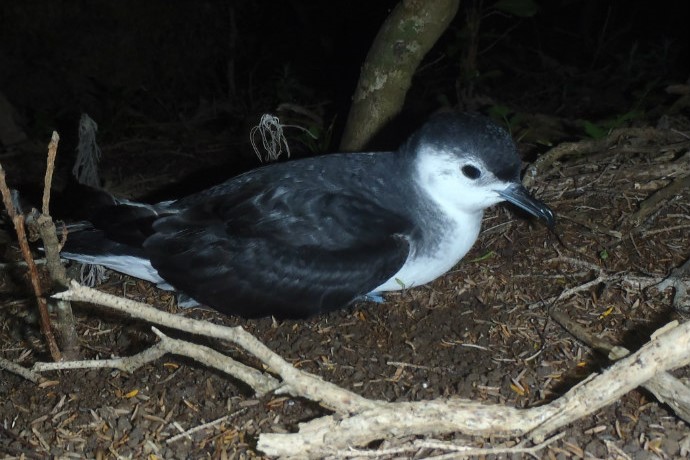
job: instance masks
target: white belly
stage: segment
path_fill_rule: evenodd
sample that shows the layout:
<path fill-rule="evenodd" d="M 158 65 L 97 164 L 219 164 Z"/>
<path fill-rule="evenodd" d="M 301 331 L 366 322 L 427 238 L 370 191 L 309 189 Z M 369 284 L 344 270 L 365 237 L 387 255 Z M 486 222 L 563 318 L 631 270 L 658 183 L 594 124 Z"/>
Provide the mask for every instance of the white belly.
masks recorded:
<path fill-rule="evenodd" d="M 371 292 L 376 292 L 400 290 L 422 285 L 434 280 L 448 271 L 464 257 L 473 245 L 477 238 L 481 227 L 482 213 L 469 215 L 462 219 L 462 224 L 456 224 L 454 229 L 446 229 L 447 233 L 443 240 L 431 254 L 412 254 L 400 270 L 387 281 Z"/>

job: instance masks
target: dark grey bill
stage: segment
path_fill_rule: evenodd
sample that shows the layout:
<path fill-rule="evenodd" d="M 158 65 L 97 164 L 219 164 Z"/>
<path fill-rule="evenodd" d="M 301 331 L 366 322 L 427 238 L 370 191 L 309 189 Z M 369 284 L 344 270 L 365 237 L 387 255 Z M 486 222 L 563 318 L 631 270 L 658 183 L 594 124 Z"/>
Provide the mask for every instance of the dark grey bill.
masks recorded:
<path fill-rule="evenodd" d="M 502 191 L 497 191 L 497 193 L 507 201 L 511 203 L 536 217 L 544 220 L 546 224 L 549 228 L 553 228 L 555 224 L 555 216 L 551 209 L 543 202 L 535 198 L 520 184 L 514 184 Z"/>

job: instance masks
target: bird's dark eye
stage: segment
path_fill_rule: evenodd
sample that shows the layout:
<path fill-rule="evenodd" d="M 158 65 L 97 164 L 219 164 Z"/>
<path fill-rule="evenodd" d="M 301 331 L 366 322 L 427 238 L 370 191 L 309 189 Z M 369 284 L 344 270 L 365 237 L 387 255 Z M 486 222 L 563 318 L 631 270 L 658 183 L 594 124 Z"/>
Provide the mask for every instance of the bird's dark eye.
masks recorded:
<path fill-rule="evenodd" d="M 481 174 L 480 170 L 476 167 L 472 165 L 464 165 L 461 169 L 463 175 L 470 179 L 474 180 L 479 178 Z"/>

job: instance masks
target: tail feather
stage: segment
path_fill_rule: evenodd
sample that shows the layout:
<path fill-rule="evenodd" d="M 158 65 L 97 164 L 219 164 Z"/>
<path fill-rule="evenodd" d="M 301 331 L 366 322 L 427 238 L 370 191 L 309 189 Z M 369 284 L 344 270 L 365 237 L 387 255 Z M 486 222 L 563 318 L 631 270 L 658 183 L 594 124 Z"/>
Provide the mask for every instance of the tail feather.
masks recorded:
<path fill-rule="evenodd" d="M 142 248 L 121 243 L 111 240 L 103 231 L 96 229 L 91 229 L 68 234 L 66 243 L 61 254 L 63 258 L 86 264 L 101 265 L 124 274 L 152 282 L 164 288 L 170 289 L 166 282 L 159 276 L 157 271 L 152 267 Z"/>
<path fill-rule="evenodd" d="M 103 231 L 106 237 L 116 242 L 136 247 L 141 247 L 145 239 L 153 233 L 152 225 L 155 220 L 170 213 L 168 209 L 170 202 L 165 202 L 157 204 L 149 204 L 120 199 L 101 189 L 95 188 L 74 182 L 65 190 L 60 199 L 61 207 L 55 211 L 55 215 L 69 222 L 88 222 L 93 228 Z"/>
<path fill-rule="evenodd" d="M 152 266 L 143 248 L 144 241 L 153 233 L 153 223 L 161 217 L 170 215 L 176 212 L 171 201 L 154 204 L 141 203 L 117 198 L 102 189 L 79 183 L 75 180 L 70 180 L 62 191 L 54 191 L 51 200 L 51 213 L 56 219 L 66 223 L 67 238 L 60 254 L 62 258 L 90 265 L 100 265 L 119 272 L 155 283 L 162 289 L 173 290 L 171 286 L 163 280 Z M 30 212 L 40 201 L 40 196 L 12 190 L 12 200 L 17 211 L 23 214 Z"/>
<path fill-rule="evenodd" d="M 60 197 L 60 205 L 56 207 L 55 215 L 59 216 L 67 221 L 67 238 L 61 254 L 63 258 L 87 264 L 100 265 L 125 274 L 153 282 L 165 289 L 171 289 L 151 265 L 143 249 L 143 243 L 153 232 L 152 223 L 161 216 L 170 214 L 168 202 L 152 205 L 119 199 L 104 190 L 73 182 Z"/>

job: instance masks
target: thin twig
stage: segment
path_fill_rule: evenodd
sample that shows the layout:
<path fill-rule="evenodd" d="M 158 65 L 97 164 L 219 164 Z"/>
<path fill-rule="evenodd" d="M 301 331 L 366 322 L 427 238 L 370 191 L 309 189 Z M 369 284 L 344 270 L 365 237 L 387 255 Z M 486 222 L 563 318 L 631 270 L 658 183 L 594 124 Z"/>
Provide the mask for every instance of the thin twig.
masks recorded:
<path fill-rule="evenodd" d="M 153 332 L 160 338 L 163 348 L 170 353 L 188 357 L 194 360 L 232 376 L 244 382 L 248 385 L 260 396 L 277 389 L 281 384 L 279 380 L 269 375 L 239 362 L 208 347 L 169 337 L 156 328 L 152 327 Z"/>
<path fill-rule="evenodd" d="M 245 407 L 232 413 L 214 420 L 197 426 L 169 438 L 165 441 L 168 445 L 180 439 L 185 438 L 191 438 L 191 435 L 195 433 L 212 427 L 220 424 L 233 418 L 247 410 Z"/>
<path fill-rule="evenodd" d="M 210 367 L 217 369 L 242 381 L 253 388 L 259 396 L 274 390 L 280 386 L 280 382 L 276 379 L 257 370 L 236 361 L 208 347 L 169 337 L 154 327 L 153 332 L 160 338 L 160 342 L 135 355 L 119 358 L 91 360 L 64 361 L 57 363 L 35 363 L 31 371 L 38 372 L 72 369 L 93 368 L 112 368 L 131 373 L 144 366 L 159 359 L 168 353 L 189 357 Z"/>
<path fill-rule="evenodd" d="M 29 276 L 38 306 L 41 328 L 51 355 L 54 361 L 60 361 L 62 356 L 54 337 L 52 330 L 45 297 L 43 295 L 39 277 L 37 267 L 33 259 L 26 235 L 24 216 L 16 211 L 11 197 L 11 193 L 6 182 L 5 172 L 0 163 L 0 190 L 6 210 L 13 222 L 21 251 L 28 268 Z"/>
<path fill-rule="evenodd" d="M 93 368 L 110 368 L 119 370 L 130 373 L 143 366 L 158 359 L 167 353 L 163 345 L 159 342 L 139 353 L 125 358 L 68 361 L 54 362 L 36 362 L 31 369 L 35 372 L 42 372 L 60 370 L 67 370 Z"/>
<path fill-rule="evenodd" d="M 57 149 L 59 141 L 59 136 L 57 132 L 53 131 L 48 147 L 47 169 L 44 178 L 44 185 L 42 205 L 42 213 L 45 215 L 50 215 L 49 209 L 50 195 L 52 184 L 52 179 L 55 165 L 55 161 L 57 153 Z"/>

